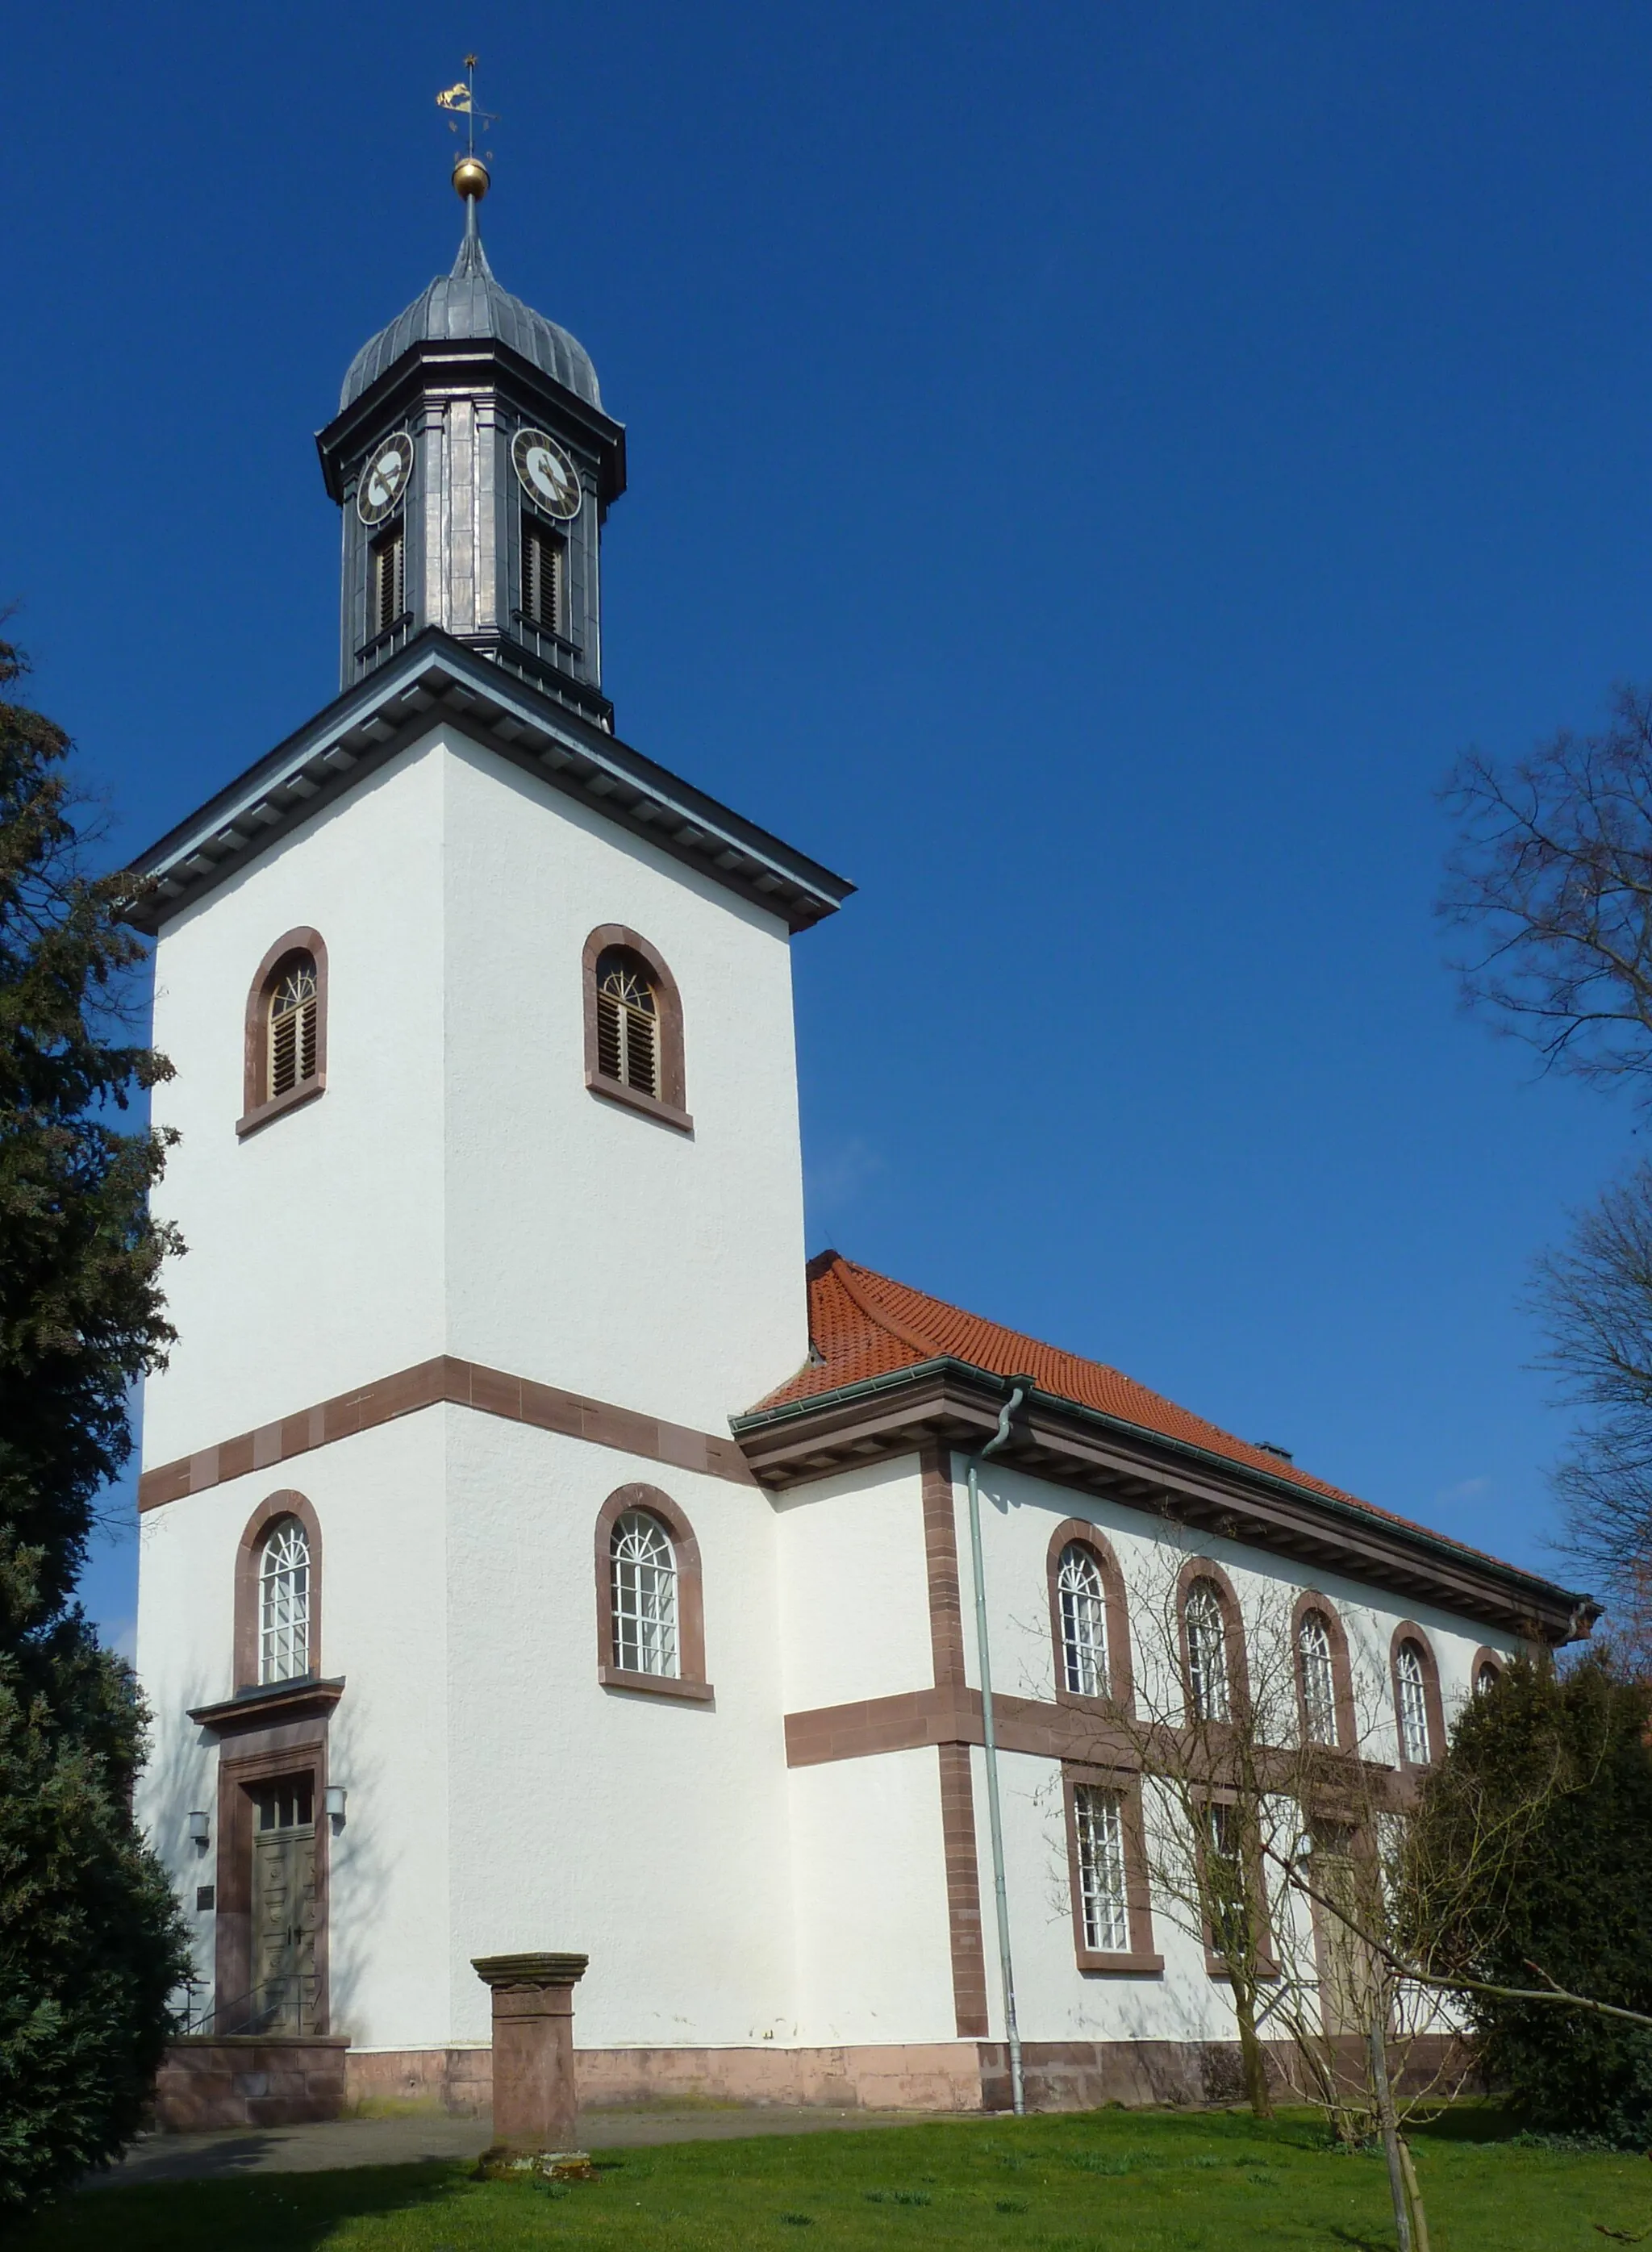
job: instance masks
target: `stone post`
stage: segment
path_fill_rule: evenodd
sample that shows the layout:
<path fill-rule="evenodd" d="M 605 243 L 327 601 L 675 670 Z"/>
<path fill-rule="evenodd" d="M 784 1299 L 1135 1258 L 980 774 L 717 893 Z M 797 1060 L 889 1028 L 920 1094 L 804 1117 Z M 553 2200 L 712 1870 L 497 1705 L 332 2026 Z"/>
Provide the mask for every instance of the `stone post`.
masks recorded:
<path fill-rule="evenodd" d="M 490 2156 L 529 2163 L 572 2155 L 577 2151 L 577 2105 L 573 2036 L 573 1987 L 587 1969 L 588 1957 L 583 1954 L 538 1952 L 473 1959 L 473 1968 L 491 1990 L 494 2148 Z"/>

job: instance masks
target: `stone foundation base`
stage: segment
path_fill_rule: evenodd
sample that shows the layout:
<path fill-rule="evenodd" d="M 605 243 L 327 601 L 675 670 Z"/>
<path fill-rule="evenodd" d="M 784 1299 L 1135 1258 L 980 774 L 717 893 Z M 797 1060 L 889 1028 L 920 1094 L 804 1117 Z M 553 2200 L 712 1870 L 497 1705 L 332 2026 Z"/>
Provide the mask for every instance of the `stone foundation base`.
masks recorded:
<path fill-rule="evenodd" d="M 588 2109 L 709 2103 L 740 2106 L 786 2105 L 959 2113 L 1007 2110 L 1011 2107 L 1008 2054 L 1002 2043 L 957 2041 L 827 2047 L 746 2047 L 575 2049 L 580 2103 Z M 1243 2085 L 1237 2043 L 1135 2042 L 1026 2043 L 1022 2053 L 1027 2106 L 1038 2111 L 1096 2109 L 1109 2104 L 1198 2108 L 1242 2102 Z M 354 2111 L 406 2108 L 478 2116 L 491 2108 L 491 2053 L 487 2047 L 349 2053 L 345 2064 L 346 2103 Z M 1408 2089 L 1439 2085 L 1447 2096 L 1467 2078 L 1470 2062 L 1458 2045 L 1444 2035 L 1413 2040 L 1404 2080 Z M 1281 2100 L 1301 2100 L 1298 2058 L 1291 2043 L 1268 2043 L 1271 2073 Z"/>
<path fill-rule="evenodd" d="M 1003 2044 L 960 2041 L 829 2047 L 638 2048 L 575 2051 L 580 2103 L 592 2109 L 703 2103 L 914 2110 L 935 2113 L 996 2112 L 1010 2109 L 1010 2063 Z M 191 2037 L 171 2043 L 155 2089 L 156 2122 L 165 2130 L 283 2125 L 380 2111 L 423 2110 L 464 2116 L 487 2116 L 492 2105 L 492 2054 L 487 2047 L 357 2052 L 343 2036 L 289 2038 Z M 1199 2108 L 1243 2101 L 1237 2043 L 1134 2042 L 1025 2043 L 1023 2054 L 1027 2109 L 1038 2111 L 1089 2110 L 1110 2104 Z M 1408 2091 L 1456 2092 L 1472 2070 L 1468 2054 L 1447 2036 L 1426 2036 L 1412 2043 L 1402 2083 Z M 1290 2043 L 1268 2043 L 1270 2070 L 1281 2099 L 1301 2101 L 1299 2059 Z M 1364 2079 L 1360 2043 L 1350 2043 L 1349 2079 L 1356 2086 Z"/>
<path fill-rule="evenodd" d="M 285 2125 L 339 2117 L 345 2110 L 348 2041 L 343 2037 L 195 2036 L 174 2040 L 169 2047 L 155 2088 L 156 2123 L 169 2132 L 213 2128 Z"/>

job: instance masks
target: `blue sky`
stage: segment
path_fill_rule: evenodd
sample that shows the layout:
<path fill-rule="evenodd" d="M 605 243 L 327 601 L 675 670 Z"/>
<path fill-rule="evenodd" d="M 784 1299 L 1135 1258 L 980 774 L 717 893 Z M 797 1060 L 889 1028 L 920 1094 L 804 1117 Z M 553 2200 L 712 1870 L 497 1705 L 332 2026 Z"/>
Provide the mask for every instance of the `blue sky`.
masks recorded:
<path fill-rule="evenodd" d="M 795 949 L 811 1236 L 937 1293 L 1105 1359 L 1382 1505 L 1547 1570 L 1545 1465 L 1562 1437 L 1518 1301 L 1530 1257 L 1635 1149 L 1630 1112 L 1562 1082 L 1534 1082 L 1524 1053 L 1459 1016 L 1431 911 L 1445 831 L 1433 791 L 1463 746 L 1513 754 L 1561 722 L 1588 723 L 1613 679 L 1652 674 L 1652 13 L 1627 4 L 936 4 L 526 6 L 123 10 L 70 4 L 9 17 L 9 406 L 0 456 L 0 599 L 17 598 L 41 704 L 70 727 L 135 851 L 333 693 L 337 526 L 312 448 L 353 350 L 450 261 L 461 226 L 434 97 L 474 45 L 501 128 L 483 234 L 499 278 L 582 338 L 628 432 L 631 485 L 607 533 L 606 682 L 627 739 L 856 879 L 860 895 Z M 94 1562 L 87 1598 L 111 1633 L 130 1620 L 135 1544 L 115 1526 Z"/>

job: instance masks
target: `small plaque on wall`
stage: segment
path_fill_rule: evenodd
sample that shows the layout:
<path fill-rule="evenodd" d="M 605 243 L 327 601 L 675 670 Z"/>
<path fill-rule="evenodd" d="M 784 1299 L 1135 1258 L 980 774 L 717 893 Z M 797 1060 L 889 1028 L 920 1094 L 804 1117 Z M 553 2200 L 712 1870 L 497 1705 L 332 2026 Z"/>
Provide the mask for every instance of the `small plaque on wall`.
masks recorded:
<path fill-rule="evenodd" d="M 207 1911 L 215 1909 L 215 1886 L 211 1884 L 198 1886 L 196 1892 L 196 1907 L 198 1911 Z"/>

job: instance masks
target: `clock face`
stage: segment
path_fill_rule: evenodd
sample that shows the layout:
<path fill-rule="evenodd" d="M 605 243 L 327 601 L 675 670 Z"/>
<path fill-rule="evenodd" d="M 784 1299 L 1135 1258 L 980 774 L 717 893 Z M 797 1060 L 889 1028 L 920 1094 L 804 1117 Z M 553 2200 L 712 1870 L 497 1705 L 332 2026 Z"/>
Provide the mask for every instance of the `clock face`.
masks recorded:
<path fill-rule="evenodd" d="M 568 457 L 549 435 L 537 429 L 525 428 L 517 432 L 512 445 L 512 461 L 524 490 L 552 516 L 569 520 L 579 513 L 582 495 L 578 476 Z"/>
<path fill-rule="evenodd" d="M 357 505 L 362 522 L 369 527 L 377 525 L 392 512 L 402 497 L 411 474 L 413 457 L 412 441 L 405 433 L 399 433 L 384 441 L 371 456 L 364 470 L 358 488 Z"/>

